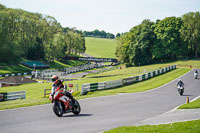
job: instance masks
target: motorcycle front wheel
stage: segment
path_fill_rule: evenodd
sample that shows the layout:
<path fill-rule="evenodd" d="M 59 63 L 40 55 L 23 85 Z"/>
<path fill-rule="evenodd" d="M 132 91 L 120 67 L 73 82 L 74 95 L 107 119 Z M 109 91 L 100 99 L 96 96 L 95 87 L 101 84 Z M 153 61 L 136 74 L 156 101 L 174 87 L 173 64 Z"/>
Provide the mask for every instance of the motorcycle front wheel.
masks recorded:
<path fill-rule="evenodd" d="M 63 109 L 63 108 L 60 101 L 56 100 L 53 102 L 53 110 L 55 114 L 59 117 L 62 117 L 64 112 Z"/>
<path fill-rule="evenodd" d="M 180 95 L 182 96 L 183 94 L 183 89 L 180 89 L 178 90 Z"/>
<path fill-rule="evenodd" d="M 79 102 L 76 100 L 74 105 L 72 109 L 72 112 L 76 115 L 77 115 L 81 112 L 81 108 Z"/>

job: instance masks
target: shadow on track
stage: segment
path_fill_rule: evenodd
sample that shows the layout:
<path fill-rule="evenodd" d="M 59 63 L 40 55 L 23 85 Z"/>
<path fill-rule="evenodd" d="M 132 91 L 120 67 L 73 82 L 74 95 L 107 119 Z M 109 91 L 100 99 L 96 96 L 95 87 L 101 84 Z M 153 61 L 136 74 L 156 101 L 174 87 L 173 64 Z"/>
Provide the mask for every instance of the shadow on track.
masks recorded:
<path fill-rule="evenodd" d="M 184 94 L 181 96 L 194 96 L 192 95 L 184 95 Z"/>
<path fill-rule="evenodd" d="M 73 115 L 66 115 L 62 117 L 88 117 L 94 115 L 92 114 L 81 114 L 77 115 L 71 114 Z"/>

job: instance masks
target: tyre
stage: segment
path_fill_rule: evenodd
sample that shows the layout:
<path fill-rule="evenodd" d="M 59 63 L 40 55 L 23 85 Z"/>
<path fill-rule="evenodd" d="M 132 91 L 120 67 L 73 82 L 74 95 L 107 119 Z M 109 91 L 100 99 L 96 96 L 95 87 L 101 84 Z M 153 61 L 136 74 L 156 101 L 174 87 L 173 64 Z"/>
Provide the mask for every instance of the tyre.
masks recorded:
<path fill-rule="evenodd" d="M 55 114 L 59 117 L 62 117 L 64 112 L 63 109 L 63 108 L 60 101 L 56 100 L 55 102 L 54 100 L 53 106 L 53 110 Z"/>
<path fill-rule="evenodd" d="M 181 90 L 180 94 L 182 97 L 183 93 L 183 90 Z"/>
<path fill-rule="evenodd" d="M 178 89 L 179 94 L 181 95 L 181 89 Z"/>
<path fill-rule="evenodd" d="M 79 103 L 76 99 L 73 107 L 72 110 L 72 112 L 76 115 L 77 115 L 81 112 L 81 108 Z"/>
<path fill-rule="evenodd" d="M 183 93 L 183 89 L 179 89 L 179 93 L 182 97 Z"/>

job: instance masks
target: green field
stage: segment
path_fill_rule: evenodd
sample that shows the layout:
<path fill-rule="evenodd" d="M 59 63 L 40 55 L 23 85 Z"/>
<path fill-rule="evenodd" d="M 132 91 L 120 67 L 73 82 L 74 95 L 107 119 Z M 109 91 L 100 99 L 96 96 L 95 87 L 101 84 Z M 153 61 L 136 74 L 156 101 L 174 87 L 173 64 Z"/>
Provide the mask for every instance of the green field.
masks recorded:
<path fill-rule="evenodd" d="M 86 54 L 88 54 L 95 57 L 104 58 L 116 58 L 115 53 L 115 49 L 117 45 L 117 41 L 113 39 L 109 39 L 95 38 L 87 37 L 85 38 L 86 46 Z"/>
<path fill-rule="evenodd" d="M 158 87 L 172 80 L 177 78 L 190 70 L 192 70 L 188 67 L 184 67 L 177 65 L 178 69 L 174 70 L 163 75 L 158 76 L 150 79 L 143 82 L 141 82 L 131 85 L 118 88 L 109 90 L 101 91 L 99 91 L 88 93 L 88 95 L 80 96 L 80 93 L 76 93 L 76 98 L 79 99 L 91 97 L 101 96 L 108 95 L 113 95 L 119 93 L 129 93 L 148 90 L 151 89 Z M 19 85 L 21 86 L 6 87 L 0 88 L 0 92 L 6 92 L 17 91 L 26 90 L 26 94 L 27 96 L 25 100 L 19 100 L 0 102 L 0 109 L 14 108 L 19 107 L 35 105 L 47 103 L 49 103 L 49 102 L 48 98 L 43 98 L 44 92 L 44 88 L 51 88 L 51 83 L 31 83 L 33 84 Z M 78 83 L 81 88 L 81 84 L 85 83 L 98 82 L 114 80 L 116 79 L 120 79 L 128 76 L 141 75 L 144 70 L 147 71 L 151 71 L 158 68 L 163 67 L 165 67 L 169 65 L 169 63 L 163 64 L 165 63 L 161 64 L 157 64 L 138 67 L 134 67 L 119 69 L 116 66 L 116 69 L 109 71 L 101 72 L 97 74 L 92 74 L 87 76 L 81 80 L 66 82 L 69 83 Z M 176 63 L 185 65 L 181 62 L 172 62 L 172 64 L 176 64 Z M 198 64 L 195 60 L 189 63 L 192 64 Z M 198 66 L 196 67 L 200 68 L 200 62 Z M 183 63 L 188 64 L 188 61 Z"/>

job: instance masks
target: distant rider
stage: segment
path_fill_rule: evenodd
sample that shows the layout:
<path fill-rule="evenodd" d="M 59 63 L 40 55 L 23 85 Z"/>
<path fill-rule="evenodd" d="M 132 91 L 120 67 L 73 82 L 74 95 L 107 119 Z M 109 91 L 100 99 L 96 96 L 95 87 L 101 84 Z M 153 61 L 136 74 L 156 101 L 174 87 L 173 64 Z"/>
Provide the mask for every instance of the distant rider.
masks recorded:
<path fill-rule="evenodd" d="M 177 85 L 178 86 L 184 86 L 184 84 L 181 79 L 179 79 Z"/>
<path fill-rule="evenodd" d="M 54 82 L 52 86 L 51 94 L 52 98 L 55 93 L 55 91 L 58 87 L 60 89 L 64 89 L 64 87 L 63 83 L 59 78 L 57 75 L 53 75 L 52 77 L 52 81 Z M 64 91 L 65 95 L 68 97 L 72 100 L 72 104 L 76 103 L 75 102 L 75 100 L 70 92 L 66 91 Z"/>
<path fill-rule="evenodd" d="M 198 73 L 197 69 L 194 73 L 194 76 L 197 77 L 198 77 Z"/>

